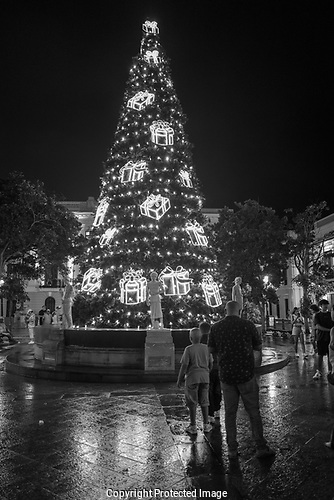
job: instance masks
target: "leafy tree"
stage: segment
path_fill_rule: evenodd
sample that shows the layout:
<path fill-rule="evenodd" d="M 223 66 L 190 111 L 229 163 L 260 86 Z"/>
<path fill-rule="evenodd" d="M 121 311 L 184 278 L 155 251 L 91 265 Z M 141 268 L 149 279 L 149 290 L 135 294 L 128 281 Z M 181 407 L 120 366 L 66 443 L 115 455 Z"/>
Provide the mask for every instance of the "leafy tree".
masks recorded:
<path fill-rule="evenodd" d="M 79 242 L 80 224 L 72 213 L 56 202 L 55 198 L 46 194 L 42 183 L 38 181 L 34 183 L 24 178 L 23 173 L 15 172 L 6 179 L 0 179 L 0 296 L 6 298 L 12 306 L 13 300 L 22 301 L 27 298 L 25 291 L 25 280 L 34 279 L 42 275 L 46 265 L 54 264 L 66 274 L 66 262 L 68 257 L 77 255 L 80 249 Z"/>
<path fill-rule="evenodd" d="M 275 289 L 282 283 L 288 263 L 289 249 L 287 242 L 286 217 L 280 218 L 273 209 L 261 205 L 252 199 L 242 203 L 235 203 L 235 209 L 224 207 L 220 212 L 218 223 L 213 225 L 213 230 L 215 234 L 215 247 L 220 271 L 223 277 L 226 290 L 231 290 L 235 277 L 240 276 L 243 281 L 245 298 L 259 309 L 261 319 L 263 326 L 265 319 L 265 304 L 269 301 L 275 303 L 278 299 Z M 246 309 L 250 309 L 250 305 L 246 304 Z M 254 317 L 254 310 L 251 316 Z"/>
<path fill-rule="evenodd" d="M 301 303 L 302 313 L 307 318 L 309 314 L 309 307 L 313 298 L 317 300 L 330 291 L 333 291 L 333 285 L 328 280 L 331 275 L 331 269 L 326 264 L 323 259 L 324 247 L 324 242 L 327 235 L 323 238 L 319 240 L 316 231 L 315 223 L 323 216 L 323 212 L 327 209 L 327 203 L 324 201 L 317 204 L 313 204 L 309 206 L 302 212 L 292 215 L 291 230 L 291 239 L 290 244 L 292 253 L 293 261 L 298 273 L 294 280 L 303 290 L 303 294 Z"/>

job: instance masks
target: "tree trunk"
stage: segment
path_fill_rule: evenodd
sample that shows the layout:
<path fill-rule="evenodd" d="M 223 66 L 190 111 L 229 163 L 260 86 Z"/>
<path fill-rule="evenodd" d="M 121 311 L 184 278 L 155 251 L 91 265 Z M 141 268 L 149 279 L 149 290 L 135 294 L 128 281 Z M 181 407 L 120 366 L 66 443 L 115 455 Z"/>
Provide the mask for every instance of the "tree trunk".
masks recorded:
<path fill-rule="evenodd" d="M 258 305 L 260 311 L 261 319 L 262 335 L 264 335 L 266 330 L 266 326 L 265 309 L 264 304 L 260 302 Z"/>

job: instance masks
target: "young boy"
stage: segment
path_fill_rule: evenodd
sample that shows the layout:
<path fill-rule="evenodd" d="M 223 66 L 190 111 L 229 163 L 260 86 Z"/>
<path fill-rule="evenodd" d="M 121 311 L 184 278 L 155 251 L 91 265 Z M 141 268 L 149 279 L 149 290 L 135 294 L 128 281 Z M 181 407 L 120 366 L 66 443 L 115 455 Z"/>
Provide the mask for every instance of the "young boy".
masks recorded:
<path fill-rule="evenodd" d="M 215 423 L 215 419 L 220 419 L 220 409 L 222 398 L 221 386 L 219 377 L 218 368 L 217 357 L 213 355 L 213 364 L 210 373 L 209 396 L 208 420 L 211 424 Z M 208 340 L 208 336 L 211 328 L 208 322 L 202 322 L 199 326 L 200 331 L 202 335 L 202 342 L 207 344 Z"/>
<path fill-rule="evenodd" d="M 198 327 L 190 330 L 189 337 L 192 345 L 186 347 L 182 356 L 180 369 L 177 382 L 177 386 L 180 388 L 185 377 L 185 393 L 186 403 L 189 409 L 190 415 L 190 425 L 184 430 L 191 434 L 197 434 L 196 417 L 196 411 L 198 402 L 201 408 L 203 419 L 203 432 L 211 432 L 212 426 L 208 423 L 209 391 L 209 376 L 212 363 L 212 358 L 209 352 L 207 345 L 199 343 L 202 335 Z"/>

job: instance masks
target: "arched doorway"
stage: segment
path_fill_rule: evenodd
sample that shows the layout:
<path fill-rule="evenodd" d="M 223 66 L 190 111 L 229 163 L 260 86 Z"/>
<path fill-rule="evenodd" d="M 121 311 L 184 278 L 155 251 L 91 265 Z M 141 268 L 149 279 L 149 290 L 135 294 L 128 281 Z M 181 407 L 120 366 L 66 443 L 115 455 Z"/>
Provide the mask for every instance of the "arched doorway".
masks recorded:
<path fill-rule="evenodd" d="M 52 314 L 55 310 L 55 299 L 53 297 L 49 296 L 50 297 L 47 297 L 45 301 L 45 305 L 46 309 L 49 309 Z"/>

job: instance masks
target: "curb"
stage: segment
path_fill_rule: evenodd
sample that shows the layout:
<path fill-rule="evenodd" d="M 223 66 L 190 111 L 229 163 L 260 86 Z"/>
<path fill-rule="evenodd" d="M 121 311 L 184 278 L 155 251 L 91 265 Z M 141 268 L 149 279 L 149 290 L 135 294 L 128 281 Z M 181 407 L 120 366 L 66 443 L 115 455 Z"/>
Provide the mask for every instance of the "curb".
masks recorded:
<path fill-rule="evenodd" d="M 39 361 L 34 359 L 33 350 L 31 347 L 23 346 L 16 346 L 14 350 L 5 358 L 4 369 L 6 373 L 28 378 L 76 382 L 118 383 L 165 383 L 176 382 L 178 374 L 178 370 L 172 372 L 160 371 L 145 372 L 144 370 L 138 370 L 103 368 L 87 366 L 50 366 L 44 365 Z M 255 375 L 259 376 L 279 370 L 285 367 L 290 361 L 290 356 L 271 363 L 255 368 Z"/>

